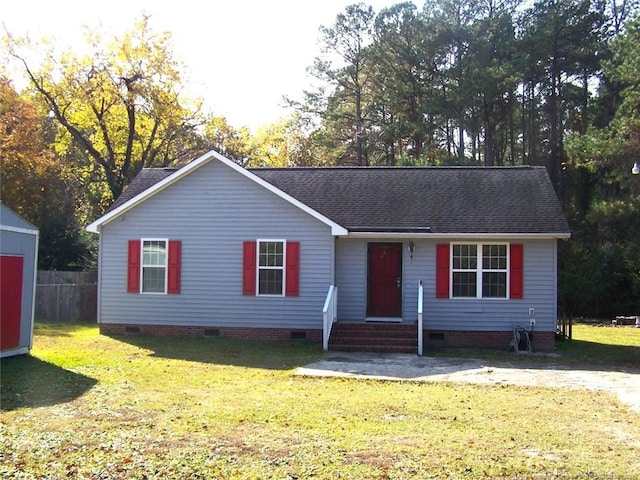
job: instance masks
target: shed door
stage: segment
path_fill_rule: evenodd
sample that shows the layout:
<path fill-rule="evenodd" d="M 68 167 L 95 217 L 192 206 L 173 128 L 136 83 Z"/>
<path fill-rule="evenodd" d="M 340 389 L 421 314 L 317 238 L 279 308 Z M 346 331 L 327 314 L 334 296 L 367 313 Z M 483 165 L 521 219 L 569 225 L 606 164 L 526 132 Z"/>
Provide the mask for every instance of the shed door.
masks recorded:
<path fill-rule="evenodd" d="M 0 256 L 0 350 L 11 349 L 19 347 L 21 323 L 22 291 L 23 275 L 23 257 L 17 256 Z"/>
<path fill-rule="evenodd" d="M 373 317 L 401 317 L 402 280 L 402 243 L 369 243 L 368 248 L 368 290 L 367 315 Z"/>

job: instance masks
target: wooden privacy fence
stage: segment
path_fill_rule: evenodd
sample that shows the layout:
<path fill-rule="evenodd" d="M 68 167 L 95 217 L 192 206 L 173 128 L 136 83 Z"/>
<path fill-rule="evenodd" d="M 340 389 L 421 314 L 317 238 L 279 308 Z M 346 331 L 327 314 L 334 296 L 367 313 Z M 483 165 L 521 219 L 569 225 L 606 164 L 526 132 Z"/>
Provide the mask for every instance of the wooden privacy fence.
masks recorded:
<path fill-rule="evenodd" d="M 36 304 L 35 315 L 36 321 L 55 322 L 70 322 L 95 323 L 97 318 L 97 272 L 38 271 L 36 286 Z"/>

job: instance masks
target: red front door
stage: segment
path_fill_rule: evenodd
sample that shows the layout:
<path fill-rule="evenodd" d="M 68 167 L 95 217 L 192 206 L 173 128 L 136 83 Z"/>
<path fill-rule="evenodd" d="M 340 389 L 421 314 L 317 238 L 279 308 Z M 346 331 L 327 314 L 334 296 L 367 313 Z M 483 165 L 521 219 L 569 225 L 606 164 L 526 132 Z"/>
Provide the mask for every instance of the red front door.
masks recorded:
<path fill-rule="evenodd" d="M 15 256 L 0 256 L 0 350 L 18 348 L 20 340 L 22 297 L 23 265 L 23 257 Z"/>
<path fill-rule="evenodd" d="M 401 317 L 402 280 L 402 243 L 369 243 L 368 248 L 368 290 L 367 315 L 373 317 Z"/>

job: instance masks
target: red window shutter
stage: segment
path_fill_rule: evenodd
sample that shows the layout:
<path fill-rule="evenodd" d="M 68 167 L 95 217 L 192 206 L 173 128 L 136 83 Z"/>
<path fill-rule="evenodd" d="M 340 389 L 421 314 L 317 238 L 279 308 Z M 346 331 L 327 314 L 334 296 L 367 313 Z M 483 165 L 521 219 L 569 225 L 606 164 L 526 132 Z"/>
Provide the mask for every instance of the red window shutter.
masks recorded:
<path fill-rule="evenodd" d="M 523 244 L 510 244 L 510 299 L 523 299 Z"/>
<path fill-rule="evenodd" d="M 436 244 L 436 298 L 449 298 L 450 295 L 449 290 L 449 274 L 450 252 L 449 244 Z"/>
<path fill-rule="evenodd" d="M 299 296 L 299 251 L 300 247 L 299 242 L 286 242 L 286 277 L 285 296 Z"/>
<path fill-rule="evenodd" d="M 168 280 L 167 291 L 168 294 L 180 294 L 181 274 L 181 241 L 177 240 L 169 240 L 168 257 L 168 271 L 167 276 Z"/>
<path fill-rule="evenodd" d="M 245 241 L 243 244 L 243 285 L 242 294 L 252 296 L 256 294 L 256 241 Z"/>
<path fill-rule="evenodd" d="M 140 240 L 129 240 L 128 243 L 127 291 L 129 293 L 140 293 L 140 266 L 141 244 Z"/>

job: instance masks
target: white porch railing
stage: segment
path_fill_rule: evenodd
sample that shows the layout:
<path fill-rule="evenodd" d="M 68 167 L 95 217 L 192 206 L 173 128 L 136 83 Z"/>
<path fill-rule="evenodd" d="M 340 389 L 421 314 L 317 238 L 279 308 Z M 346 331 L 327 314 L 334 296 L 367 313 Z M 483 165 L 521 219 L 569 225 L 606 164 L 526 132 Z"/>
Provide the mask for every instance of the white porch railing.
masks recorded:
<path fill-rule="evenodd" d="M 418 299 L 417 310 L 418 314 L 417 329 L 418 329 L 417 334 L 418 349 L 417 354 L 422 357 L 423 353 L 423 296 L 424 292 L 423 287 L 421 279 L 418 284 Z"/>
<path fill-rule="evenodd" d="M 331 284 L 323 308 L 323 350 L 328 352 L 329 340 L 333 323 L 337 320 L 337 308 L 338 288 Z"/>

